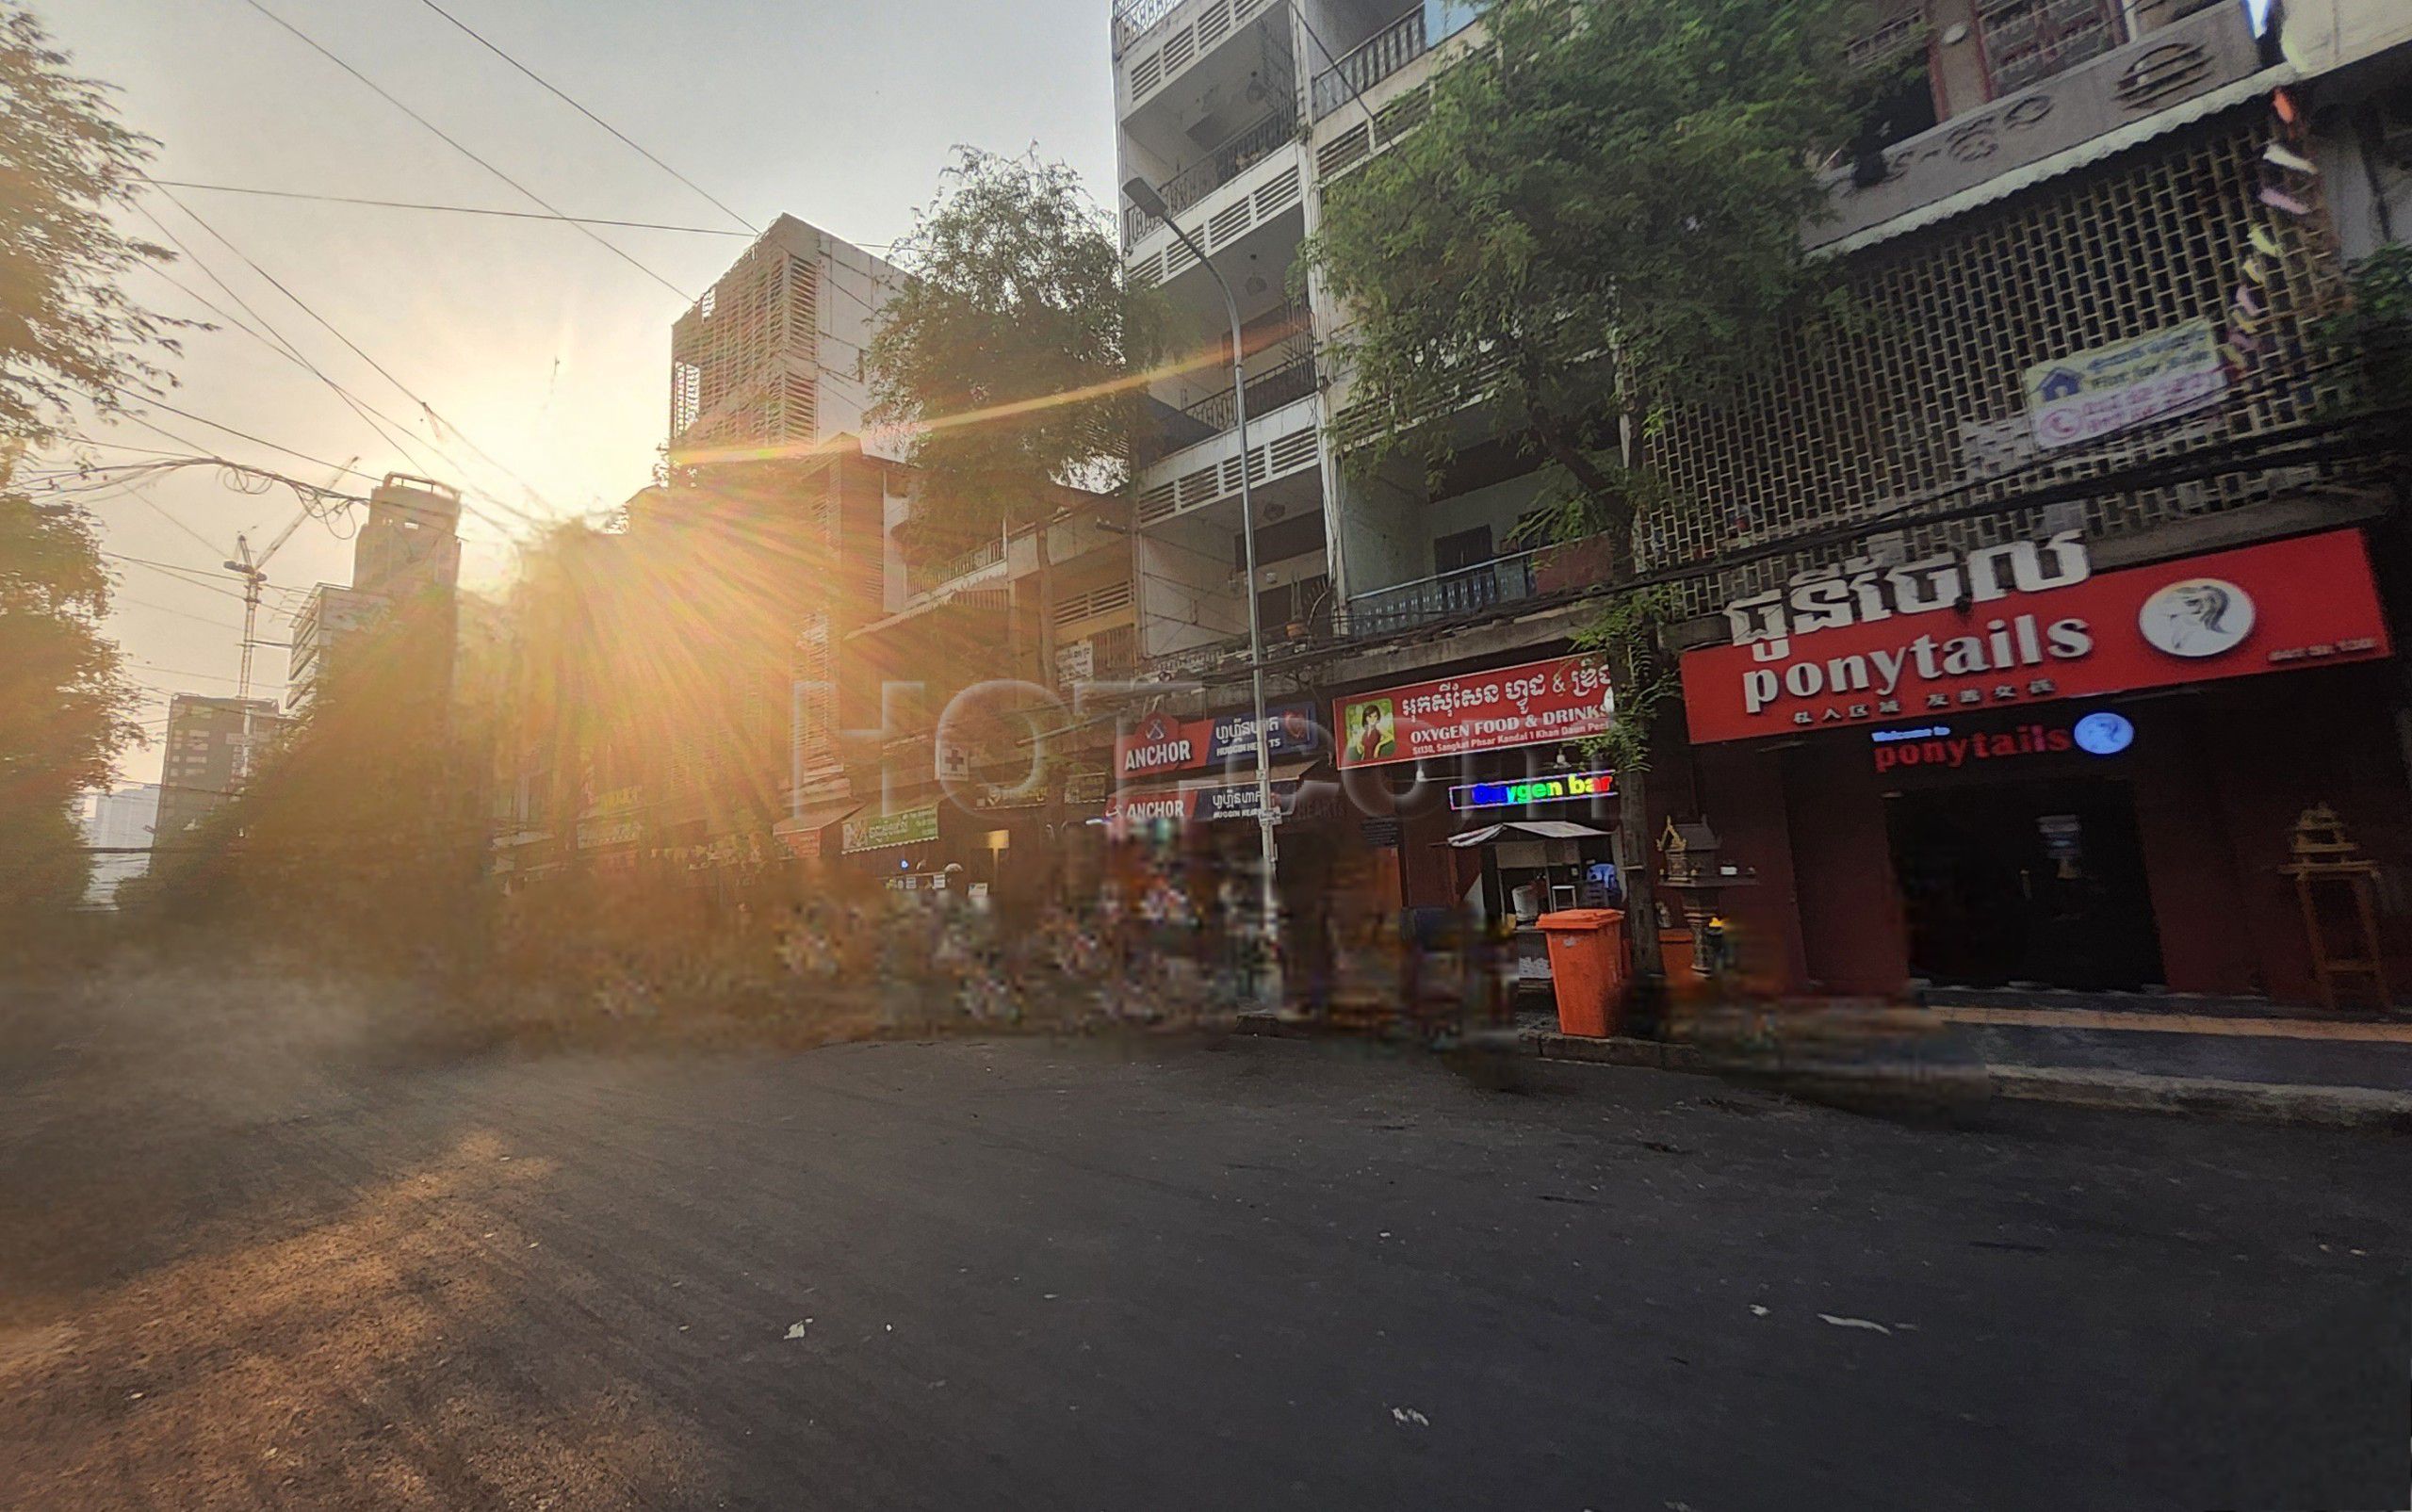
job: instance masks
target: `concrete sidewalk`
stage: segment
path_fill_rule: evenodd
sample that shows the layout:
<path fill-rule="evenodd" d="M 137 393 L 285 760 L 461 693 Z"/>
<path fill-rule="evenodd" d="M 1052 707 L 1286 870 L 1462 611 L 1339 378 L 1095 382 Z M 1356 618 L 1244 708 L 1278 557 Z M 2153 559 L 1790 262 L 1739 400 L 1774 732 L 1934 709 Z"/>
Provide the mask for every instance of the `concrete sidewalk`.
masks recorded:
<path fill-rule="evenodd" d="M 1572 1037 L 1528 1022 L 1517 1038 L 1524 1050 L 1545 1059 L 1728 1075 L 1801 1090 L 1961 1102 L 1994 1097 L 2345 1127 L 2412 1130 L 2412 1023 L 2332 1016 L 1989 1005 L 1916 1006 L 1836 1002 L 1714 1010 L 1690 1016 L 1671 1040 Z M 1242 1028 L 1261 1032 L 1303 1032 L 1268 1016 L 1244 1016 Z"/>
<path fill-rule="evenodd" d="M 1928 1010 L 1983 1064 L 1994 1066 L 2054 1067 L 2140 1075 L 2309 1086 L 2346 1087 L 2412 1094 L 2412 1024 L 2321 1016 L 2280 1017 L 2070 1009 L 1939 1006 Z"/>

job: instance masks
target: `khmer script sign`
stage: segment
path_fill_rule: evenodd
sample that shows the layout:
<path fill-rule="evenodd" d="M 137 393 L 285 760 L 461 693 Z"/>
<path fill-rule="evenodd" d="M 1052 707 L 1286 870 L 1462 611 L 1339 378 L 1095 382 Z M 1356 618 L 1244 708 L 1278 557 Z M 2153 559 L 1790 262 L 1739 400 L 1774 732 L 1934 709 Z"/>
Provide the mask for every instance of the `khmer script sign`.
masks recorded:
<path fill-rule="evenodd" d="M 2359 531 L 2345 528 L 2096 575 L 2073 532 L 1883 567 L 1861 557 L 1794 579 L 1788 591 L 1733 605 L 1736 642 L 1686 652 L 1681 670 L 1690 738 L 1700 743 L 1973 712 L 2387 657 L 2389 635 Z"/>
<path fill-rule="evenodd" d="M 2228 385 L 2210 319 L 2194 319 L 2131 339 L 2087 350 L 2027 368 L 2022 379 L 2033 435 L 2041 447 L 2053 448 L 2075 445 L 2141 424 L 2174 416 L 2213 403 Z"/>

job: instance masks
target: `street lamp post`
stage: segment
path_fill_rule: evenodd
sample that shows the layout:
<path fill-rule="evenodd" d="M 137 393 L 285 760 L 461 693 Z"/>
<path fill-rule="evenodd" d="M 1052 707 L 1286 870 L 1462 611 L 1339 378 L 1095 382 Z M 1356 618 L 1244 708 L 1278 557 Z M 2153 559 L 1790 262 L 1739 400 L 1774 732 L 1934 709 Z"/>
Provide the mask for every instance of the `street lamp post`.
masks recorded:
<path fill-rule="evenodd" d="M 1247 581 L 1246 590 L 1260 848 L 1261 923 L 1268 967 L 1261 985 L 1279 1008 L 1279 908 L 1275 876 L 1276 845 L 1269 763 L 1269 735 L 1264 691 L 1263 629 L 1258 593 L 1258 561 L 1249 474 L 1245 361 L 1242 322 L 1235 293 L 1200 245 L 1180 227 L 1161 193 L 1142 177 L 1133 176 L 1123 185 L 1123 193 L 1134 206 L 1164 223 L 1207 271 L 1222 294 L 1230 320 L 1235 424 L 1238 445 L 1243 550 Z"/>

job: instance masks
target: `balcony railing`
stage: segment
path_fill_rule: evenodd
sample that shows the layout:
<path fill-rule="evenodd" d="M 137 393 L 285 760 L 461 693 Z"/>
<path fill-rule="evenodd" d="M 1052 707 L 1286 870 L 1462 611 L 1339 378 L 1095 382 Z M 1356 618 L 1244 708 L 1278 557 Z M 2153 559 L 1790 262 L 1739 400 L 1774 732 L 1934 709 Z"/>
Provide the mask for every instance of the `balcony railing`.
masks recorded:
<path fill-rule="evenodd" d="M 907 591 L 916 593 L 923 593 L 996 564 L 1003 560 L 1003 543 L 998 540 L 988 540 L 950 559 L 924 566 L 907 564 Z"/>
<path fill-rule="evenodd" d="M 1312 118 L 1318 122 L 1427 52 L 1425 12 L 1420 5 L 1357 47 L 1313 80 L 1311 92 Z"/>
<path fill-rule="evenodd" d="M 1240 131 L 1195 163 L 1158 187 L 1168 209 L 1176 214 L 1190 207 L 1296 138 L 1298 120 L 1295 100 L 1282 100 L 1272 113 Z M 1133 205 L 1125 207 L 1126 246 L 1133 245 L 1158 222 L 1157 219 Z"/>
<path fill-rule="evenodd" d="M 1312 393 L 1316 385 L 1315 366 L 1311 351 L 1247 379 L 1247 399 L 1250 415 L 1260 417 Z M 1218 433 L 1233 427 L 1236 421 L 1233 389 L 1227 388 L 1187 406 L 1182 412 Z"/>
<path fill-rule="evenodd" d="M 1542 547 L 1353 596 L 1346 607 L 1349 633 L 1359 636 L 1385 633 L 1475 612 L 1531 596 L 1537 592 L 1539 560 L 1550 549 Z"/>
<path fill-rule="evenodd" d="M 1321 646 L 1402 633 L 1426 626 L 1469 617 L 1546 595 L 1555 600 L 1601 580 L 1605 559 L 1594 541 L 1547 545 L 1354 596 L 1339 610 L 1314 614 L 1303 627 L 1265 626 L 1265 661 L 1271 665 Z M 1191 675 L 1247 663 L 1248 641 L 1244 634 L 1144 659 L 1139 671 L 1153 677 Z"/>
<path fill-rule="evenodd" d="M 1124 47 L 1171 13 L 1182 0 L 1117 0 L 1112 14 L 1112 29 L 1115 56 L 1118 57 Z"/>

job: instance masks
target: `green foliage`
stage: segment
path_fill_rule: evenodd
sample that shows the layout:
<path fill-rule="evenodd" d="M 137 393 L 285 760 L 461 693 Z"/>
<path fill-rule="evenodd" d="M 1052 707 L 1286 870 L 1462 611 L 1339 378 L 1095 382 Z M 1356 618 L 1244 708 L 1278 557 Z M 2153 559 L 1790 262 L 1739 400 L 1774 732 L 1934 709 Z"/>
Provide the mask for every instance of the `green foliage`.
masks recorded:
<path fill-rule="evenodd" d="M 1657 633 L 1672 609 L 1671 595 L 1661 590 L 1642 589 L 1605 598 L 1600 610 L 1574 638 L 1577 650 L 1603 652 L 1617 670 L 1617 719 L 1609 731 L 1584 743 L 1586 752 L 1622 772 L 1646 772 L 1651 767 L 1651 735 L 1680 693 L 1680 681 L 1671 663 L 1658 652 Z"/>
<path fill-rule="evenodd" d="M 2393 243 L 2356 262 L 2349 271 L 2351 297 L 2349 308 L 2322 321 L 2317 333 L 2354 364 L 2358 400 L 2372 409 L 2412 403 L 2412 244 Z"/>
<path fill-rule="evenodd" d="M 178 350 L 170 332 L 191 324 L 145 312 L 118 286 L 121 276 L 147 261 L 170 259 L 165 249 L 122 236 L 107 218 L 110 206 L 130 204 L 154 143 L 117 122 L 105 85 L 73 75 L 34 18 L 17 6 L 0 4 L 0 436 L 38 442 L 51 438 L 71 399 L 82 396 L 104 413 L 171 381 L 145 353 Z"/>
<path fill-rule="evenodd" d="M 914 279 L 888 302 L 868 354 L 877 423 L 910 427 L 910 460 L 923 471 L 919 554 L 930 559 L 1053 513 L 1057 486 L 1116 487 L 1127 475 L 1127 447 L 1140 413 L 1141 394 L 1131 375 L 1152 359 L 1159 338 L 1153 306 L 1124 296 L 1120 252 L 1111 225 L 1067 166 L 963 149 L 939 192 L 896 252 Z"/>
<path fill-rule="evenodd" d="M 0 921 L 76 902 L 88 872 L 80 837 L 65 818 L 76 793 L 106 785 L 114 755 L 140 737 L 131 718 L 137 691 L 122 674 L 120 652 L 98 632 L 111 592 L 91 516 L 72 506 L 37 503 L 13 491 L 0 491 L 0 707 L 9 711 L 0 722 Z"/>
<path fill-rule="evenodd" d="M 1568 522 L 1626 540 L 1635 519 L 1670 499 L 1665 489 L 1621 466 L 1622 416 L 1646 431 L 1673 407 L 1713 401 L 1759 364 L 1785 324 L 1827 304 L 1822 273 L 1801 252 L 1801 228 L 1824 203 L 1816 157 L 1852 137 L 1855 112 L 1878 83 L 1851 75 L 1842 58 L 1860 12 L 1855 0 L 1500 0 L 1486 12 L 1487 40 L 1437 75 L 1429 115 L 1402 138 L 1331 187 L 1309 259 L 1358 317 L 1338 344 L 1355 382 L 1352 401 L 1376 404 L 1393 420 L 1377 449 L 1437 455 L 1448 447 L 1447 427 L 1416 423 L 1484 396 L 1578 497 Z"/>
<path fill-rule="evenodd" d="M 449 593 L 434 592 L 393 607 L 330 658 L 309 711 L 263 755 L 242 789 L 154 861 L 152 886 L 139 892 L 144 905 L 164 920 L 248 924 L 357 955 L 407 954 L 424 947 L 456 943 L 464 910 L 475 902 L 484 849 L 482 817 L 474 806 L 483 752 L 474 731 L 464 729 L 452 688 L 457 618 Z"/>

